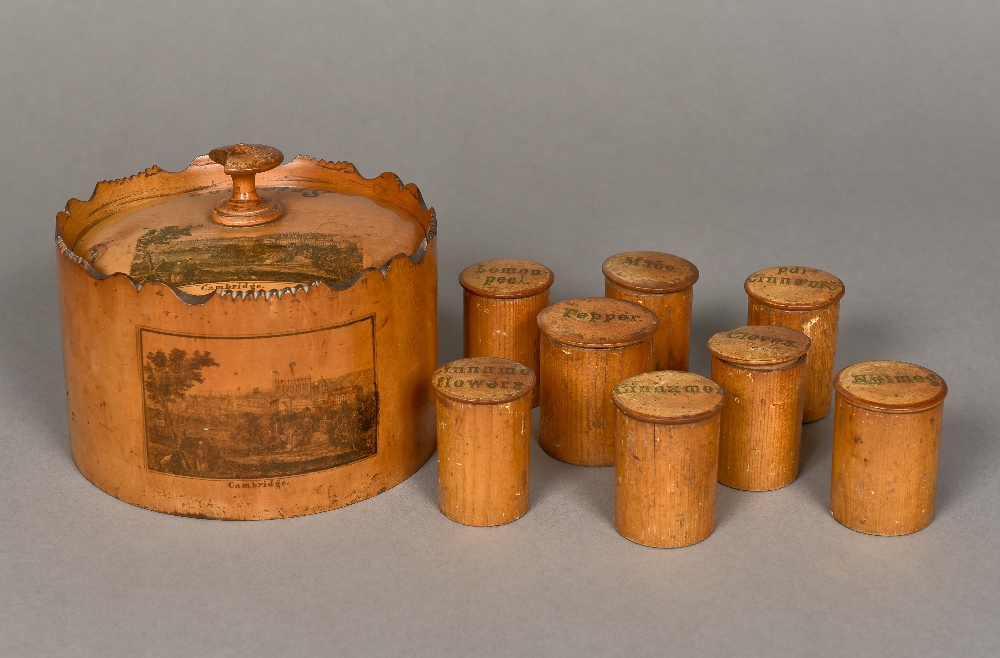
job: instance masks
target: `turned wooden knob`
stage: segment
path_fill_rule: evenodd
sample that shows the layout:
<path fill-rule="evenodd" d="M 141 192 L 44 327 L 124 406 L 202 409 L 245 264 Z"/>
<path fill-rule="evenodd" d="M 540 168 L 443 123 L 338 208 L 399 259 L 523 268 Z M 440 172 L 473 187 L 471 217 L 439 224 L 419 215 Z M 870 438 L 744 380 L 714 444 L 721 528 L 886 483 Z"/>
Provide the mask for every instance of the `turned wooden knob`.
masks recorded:
<path fill-rule="evenodd" d="M 258 195 L 255 182 L 256 174 L 271 170 L 282 163 L 284 156 L 278 149 L 265 145 L 241 143 L 214 149 L 209 153 L 210 159 L 219 164 L 223 165 L 225 173 L 232 177 L 233 185 L 232 196 L 216 205 L 212 213 L 212 219 L 219 224 L 236 227 L 256 226 L 272 221 L 280 217 L 283 211 L 280 205 L 270 197 Z"/>

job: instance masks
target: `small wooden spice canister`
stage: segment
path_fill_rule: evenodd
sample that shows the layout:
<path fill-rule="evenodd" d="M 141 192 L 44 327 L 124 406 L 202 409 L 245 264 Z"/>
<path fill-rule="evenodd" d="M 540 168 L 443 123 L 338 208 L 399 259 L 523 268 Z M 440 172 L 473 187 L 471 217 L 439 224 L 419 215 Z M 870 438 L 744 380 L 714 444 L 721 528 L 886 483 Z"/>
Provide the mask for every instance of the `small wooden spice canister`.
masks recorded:
<path fill-rule="evenodd" d="M 657 326 L 657 319 L 651 311 L 631 302 L 606 298 L 580 298 L 559 302 L 543 310 L 537 318 L 542 335 L 540 346 L 540 364 L 541 408 L 539 442 L 547 454 L 561 461 L 582 466 L 610 466 L 614 464 L 615 408 L 612 399 L 612 389 L 625 378 L 651 370 L 652 336 Z"/>
<path fill-rule="evenodd" d="M 622 537 L 643 545 L 664 548 L 685 546 L 705 540 L 714 530 L 720 418 L 725 394 L 715 382 L 693 373 L 662 371 L 642 374 L 626 379 L 614 388 L 613 400 L 618 409 L 617 418 L 615 524 Z"/>
<path fill-rule="evenodd" d="M 682 258 L 668 254 L 650 251 L 636 251 L 618 254 L 607 259 L 604 263 L 602 269 L 606 279 L 606 297 L 622 299 L 643 305 L 655 313 L 660 325 L 653 336 L 653 369 L 688 371 L 689 357 L 693 286 L 699 277 L 699 271 L 693 264 Z"/>
<path fill-rule="evenodd" d="M 747 326 L 716 334 L 707 343 L 712 356 L 711 377 L 728 393 L 722 413 L 719 462 L 719 482 L 733 488 L 755 491 L 779 489 L 793 482 L 798 475 L 806 356 L 811 341 L 803 333 L 782 327 L 770 326 Z"/>
<path fill-rule="evenodd" d="M 748 277 L 744 286 L 749 298 L 747 324 L 784 326 L 805 333 L 810 339 L 812 344 L 807 357 L 805 395 L 803 422 L 811 422 L 825 417 L 830 411 L 838 326 L 840 301 L 845 291 L 843 282 L 832 274 L 816 269 L 798 266 L 783 266 L 761 270 Z"/>
<path fill-rule="evenodd" d="M 539 312 L 549 304 L 549 291 L 554 279 L 551 269 L 536 263 L 522 260 L 501 259 L 481 262 L 467 268 L 460 274 L 459 281 L 464 289 L 464 357 L 494 356 L 509 359 L 525 365 L 534 372 L 538 371 L 539 332 L 536 320 Z M 539 386 L 532 389 L 532 406 L 538 406 Z"/>
<path fill-rule="evenodd" d="M 530 393 L 535 384 L 535 375 L 522 364 L 495 357 L 459 359 L 436 370 L 433 379 L 437 402 L 439 497 L 440 511 L 453 520 L 470 526 L 493 526 L 508 523 L 522 516 L 528 510 L 531 403 Z"/>
<path fill-rule="evenodd" d="M 932 371 L 914 364 L 892 361 L 868 361 L 848 366 L 837 375 L 831 489 L 831 513 L 838 522 L 859 532 L 877 535 L 902 535 L 915 532 L 927 526 L 933 518 L 941 424 L 947 387 L 943 379 Z"/>

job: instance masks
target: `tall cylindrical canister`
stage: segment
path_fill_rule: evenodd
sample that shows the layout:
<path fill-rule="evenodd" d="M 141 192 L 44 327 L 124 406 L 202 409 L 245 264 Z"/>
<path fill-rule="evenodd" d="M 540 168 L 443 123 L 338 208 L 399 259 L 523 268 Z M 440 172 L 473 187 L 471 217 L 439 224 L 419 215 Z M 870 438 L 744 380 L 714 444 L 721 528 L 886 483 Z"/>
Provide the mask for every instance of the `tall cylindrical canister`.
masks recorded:
<path fill-rule="evenodd" d="M 549 291 L 554 279 L 551 269 L 537 263 L 522 260 L 500 259 L 481 262 L 466 268 L 460 275 L 459 280 L 464 290 L 464 357 L 493 356 L 512 360 L 525 365 L 534 372 L 538 372 L 539 333 L 536 315 L 549 304 Z M 538 406 L 539 386 L 532 389 L 532 406 Z"/>
<path fill-rule="evenodd" d="M 617 410 L 615 525 L 622 537 L 643 545 L 664 548 L 685 546 L 705 540 L 714 530 L 721 411 L 725 396 L 722 389 L 713 381 L 692 373 L 672 371 L 660 371 L 637 375 L 624 380 L 615 387 L 613 397 Z"/>
<path fill-rule="evenodd" d="M 541 405 L 539 443 L 545 452 L 561 461 L 582 466 L 610 466 L 614 464 L 615 444 L 615 407 L 612 401 L 612 390 L 622 379 L 651 370 L 652 336 L 658 326 L 655 314 L 643 307 L 627 301 L 605 298 L 582 298 L 563 301 L 546 308 L 538 315 L 538 324 L 542 334 L 540 345 L 540 365 Z"/>
<path fill-rule="evenodd" d="M 529 507 L 529 474 L 531 399 L 530 393 L 535 383 L 535 375 L 522 364 L 501 358 L 484 357 L 456 360 L 436 370 L 432 381 L 436 394 L 438 437 L 439 506 L 446 516 L 460 523 L 475 526 L 494 526 L 511 522 L 522 516 Z"/>
<path fill-rule="evenodd" d="M 806 356 L 811 341 L 802 332 L 776 326 L 747 326 L 716 334 L 707 343 L 712 356 L 711 376 L 727 393 L 721 424 L 719 464 L 719 482 L 733 488 L 755 491 L 779 489 L 793 482 L 798 475 Z"/>
<path fill-rule="evenodd" d="M 693 286 L 699 277 L 699 271 L 692 263 L 682 258 L 668 254 L 650 251 L 635 251 L 618 254 L 607 259 L 602 266 L 606 281 L 606 296 L 637 303 L 651 310 L 657 317 L 659 324 L 653 338 L 653 369 L 688 371 L 689 361 Z"/>
<path fill-rule="evenodd" d="M 840 301 L 845 291 L 843 282 L 835 276 L 821 270 L 799 266 L 783 266 L 761 270 L 748 277 L 744 286 L 749 298 L 747 324 L 752 325 L 777 325 L 803 332 L 811 339 L 811 347 L 807 356 L 803 422 L 811 422 L 825 417 L 830 411 L 838 328 Z"/>
<path fill-rule="evenodd" d="M 933 519 L 941 425 L 947 386 L 939 375 L 918 365 L 894 361 L 869 361 L 848 366 L 837 375 L 831 489 L 831 513 L 838 522 L 856 531 L 876 535 L 902 535 L 915 532 L 927 526 Z"/>

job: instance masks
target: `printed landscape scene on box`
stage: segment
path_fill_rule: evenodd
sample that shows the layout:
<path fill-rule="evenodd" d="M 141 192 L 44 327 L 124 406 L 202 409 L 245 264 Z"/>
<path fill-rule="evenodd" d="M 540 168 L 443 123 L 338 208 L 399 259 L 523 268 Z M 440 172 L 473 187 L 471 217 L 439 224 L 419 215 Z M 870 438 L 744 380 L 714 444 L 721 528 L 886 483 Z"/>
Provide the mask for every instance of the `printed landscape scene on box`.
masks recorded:
<path fill-rule="evenodd" d="M 338 467 L 374 455 L 377 451 L 378 409 L 372 317 L 344 325 L 277 336 L 237 337 L 192 336 L 142 329 L 141 342 L 147 468 L 180 476 L 223 479 L 247 479 L 297 475 Z"/>

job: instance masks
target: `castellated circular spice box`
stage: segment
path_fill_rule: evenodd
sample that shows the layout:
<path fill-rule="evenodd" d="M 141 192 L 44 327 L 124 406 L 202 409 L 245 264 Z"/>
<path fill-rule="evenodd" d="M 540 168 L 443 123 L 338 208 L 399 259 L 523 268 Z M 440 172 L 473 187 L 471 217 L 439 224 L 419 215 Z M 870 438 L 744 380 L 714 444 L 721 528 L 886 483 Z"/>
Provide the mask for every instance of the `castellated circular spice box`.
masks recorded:
<path fill-rule="evenodd" d="M 72 455 L 82 474 L 103 490 L 129 503 L 171 514 L 222 519 L 268 519 L 326 511 L 376 495 L 412 475 L 435 451 L 434 398 L 429 384 L 437 361 L 437 308 L 436 219 L 413 184 L 404 185 L 391 172 L 366 180 L 351 165 L 299 157 L 284 165 L 282 153 L 267 146 L 239 144 L 211 151 L 178 173 L 153 167 L 131 178 L 98 184 L 89 201 L 71 200 L 55 222 L 60 305 Z"/>

